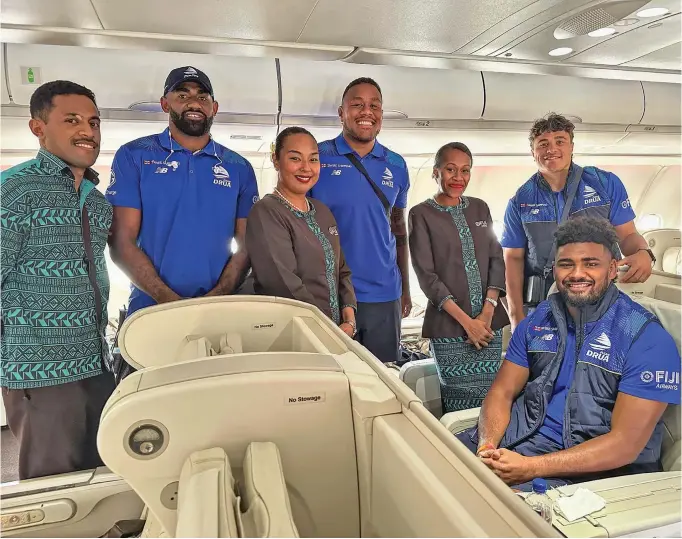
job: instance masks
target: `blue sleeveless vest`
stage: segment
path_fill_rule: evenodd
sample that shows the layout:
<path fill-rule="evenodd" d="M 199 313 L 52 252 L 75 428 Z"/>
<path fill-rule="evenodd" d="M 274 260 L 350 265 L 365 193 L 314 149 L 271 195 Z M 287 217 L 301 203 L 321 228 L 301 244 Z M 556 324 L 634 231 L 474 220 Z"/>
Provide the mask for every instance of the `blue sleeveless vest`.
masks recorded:
<path fill-rule="evenodd" d="M 657 320 L 655 316 L 611 285 L 598 305 L 581 309 L 581 320 L 576 321 L 576 357 L 565 360 L 576 361 L 574 377 L 567 396 L 563 425 L 563 442 L 566 449 L 604 434 L 610 431 L 611 418 L 626 357 L 631 347 L 648 324 Z M 541 303 L 529 317 L 526 340 L 531 361 L 529 380 L 524 390 L 512 405 L 510 423 L 499 446 L 512 449 L 535 433 L 543 423 L 550 398 L 564 355 L 567 332 L 566 310 L 560 294 L 553 294 L 548 300 Z M 645 448 L 632 464 L 618 471 L 622 473 L 637 473 L 659 471 L 663 427 L 660 421 Z M 584 334 L 587 322 L 595 322 L 588 337 Z"/>

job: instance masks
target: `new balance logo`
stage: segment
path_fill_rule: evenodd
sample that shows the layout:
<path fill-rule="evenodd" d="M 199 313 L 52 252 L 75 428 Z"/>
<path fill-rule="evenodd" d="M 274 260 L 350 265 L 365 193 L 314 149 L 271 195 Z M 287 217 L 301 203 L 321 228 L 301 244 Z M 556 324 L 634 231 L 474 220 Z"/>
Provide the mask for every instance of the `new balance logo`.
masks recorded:
<path fill-rule="evenodd" d="M 603 362 L 608 363 L 610 355 L 607 351 L 611 349 L 611 342 L 609 338 L 605 333 L 601 333 L 594 342 L 589 344 L 589 348 L 586 354 L 588 356 Z"/>
<path fill-rule="evenodd" d="M 589 186 L 585 186 L 583 193 L 584 201 L 585 204 L 596 203 L 594 202 L 599 202 L 602 200 L 598 194 L 595 189 Z"/>
<path fill-rule="evenodd" d="M 382 185 L 384 185 L 393 188 L 393 175 L 389 168 L 385 168 L 385 170 L 382 177 Z"/>

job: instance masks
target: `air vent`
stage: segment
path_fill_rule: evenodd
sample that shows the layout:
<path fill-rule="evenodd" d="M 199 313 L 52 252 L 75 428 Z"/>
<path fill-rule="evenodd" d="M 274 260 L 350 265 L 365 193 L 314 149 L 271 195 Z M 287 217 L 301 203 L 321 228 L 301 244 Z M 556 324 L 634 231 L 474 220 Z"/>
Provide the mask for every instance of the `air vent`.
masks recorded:
<path fill-rule="evenodd" d="M 559 40 L 568 39 L 586 35 L 589 33 L 611 25 L 638 10 L 649 2 L 649 0 L 630 0 L 626 1 L 614 1 L 603 4 L 596 8 L 583 11 L 561 22 L 554 32 L 554 37 Z"/>
<path fill-rule="evenodd" d="M 130 110 L 142 112 L 164 112 L 159 102 L 154 102 L 142 101 L 131 104 L 128 108 Z"/>

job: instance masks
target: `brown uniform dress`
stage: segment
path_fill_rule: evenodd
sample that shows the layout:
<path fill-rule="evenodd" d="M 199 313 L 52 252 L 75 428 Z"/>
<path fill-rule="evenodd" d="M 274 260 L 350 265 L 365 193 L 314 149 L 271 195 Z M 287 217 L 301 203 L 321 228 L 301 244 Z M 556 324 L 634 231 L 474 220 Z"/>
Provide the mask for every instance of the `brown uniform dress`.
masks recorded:
<path fill-rule="evenodd" d="M 444 412 L 474 408 L 480 406 L 501 364 L 502 328 L 510 322 L 501 303 L 496 307 L 491 325 L 495 335 L 489 346 L 479 351 L 471 344 L 466 343 L 467 336 L 463 327 L 442 308 L 447 299 L 452 299 L 470 317 L 475 318 L 483 309 L 487 288 L 498 288 L 502 297 L 505 293 L 505 268 L 501 247 L 493 231 L 491 214 L 486 203 L 478 198 L 462 197 L 459 206 L 445 207 L 430 199 L 412 208 L 409 214 L 409 244 L 413 266 L 421 288 L 429 300 L 421 335 L 431 339 L 431 348 L 438 367 Z"/>
<path fill-rule="evenodd" d="M 306 212 L 299 211 L 277 195 L 267 195 L 253 206 L 248 216 L 246 238 L 246 247 L 250 257 L 256 294 L 290 298 L 302 301 L 316 306 L 337 324 L 341 323 L 341 312 L 344 307 L 357 308 L 357 303 L 351 280 L 351 273 L 346 263 L 341 249 L 336 222 L 329 208 L 320 201 L 309 199 L 310 210 Z"/>

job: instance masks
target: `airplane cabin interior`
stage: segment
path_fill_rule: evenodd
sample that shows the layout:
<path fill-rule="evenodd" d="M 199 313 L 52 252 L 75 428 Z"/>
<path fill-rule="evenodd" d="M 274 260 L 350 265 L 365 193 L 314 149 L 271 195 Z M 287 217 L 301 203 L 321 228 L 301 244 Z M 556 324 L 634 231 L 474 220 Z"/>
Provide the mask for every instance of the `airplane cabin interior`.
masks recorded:
<path fill-rule="evenodd" d="M 377 140 L 405 158 L 409 171 L 408 209 L 435 195 L 434 154 L 446 142 L 461 141 L 473 151 L 473 166 L 466 194 L 488 203 L 499 238 L 507 202 L 537 170 L 527 137 L 533 121 L 553 111 L 563 114 L 575 124 L 574 162 L 611 171 L 624 182 L 637 224 L 657 260 L 647 282 L 617 286 L 658 318 L 680 348 L 682 320 L 681 3 L 677 0 L 478 0 L 474 1 L 196 0 L 190 3 L 150 0 L 3 0 L 0 10 L 0 169 L 5 170 L 34 157 L 40 145 L 28 128 L 30 96 L 40 84 L 57 79 L 72 80 L 93 90 L 101 116 L 102 148 L 95 166 L 103 194 L 108 186 L 114 154 L 126 142 L 165 130 L 169 121 L 159 104 L 165 78 L 172 68 L 191 64 L 209 75 L 220 107 L 211 130 L 213 139 L 248 159 L 255 171 L 260 195 L 272 192 L 278 180 L 270 157 L 275 136 L 287 126 L 305 126 L 320 142 L 339 135 L 338 107 L 344 87 L 356 77 L 373 77 L 383 92 L 383 126 Z M 143 309 L 126 320 L 118 337 L 122 355 L 139 370 L 119 384 L 102 413 L 98 443 L 105 468 L 19 482 L 4 467 L 11 459 L 3 448 L 1 501 L 2 533 L 8 537 L 101 537 L 122 521 L 143 521 L 142 537 L 559 537 L 680 536 L 681 530 L 682 440 L 679 405 L 666 409 L 661 472 L 608 479 L 556 489 L 554 496 L 569 496 L 581 485 L 607 500 L 604 510 L 572 522 L 557 515 L 550 527 L 453 436 L 477 423 L 480 408 L 444 414 L 434 358 L 418 359 L 391 370 L 311 306 L 281 298 L 238 296 L 190 300 Z M 108 309 L 112 334 L 130 293 L 130 279 L 106 255 L 111 286 Z M 412 314 L 403 320 L 403 338 L 419 339 L 427 299 L 411 271 Z M 3 410 L 2 446 L 12 445 Z M 503 358 L 510 336 L 509 325 L 504 332 Z"/>

